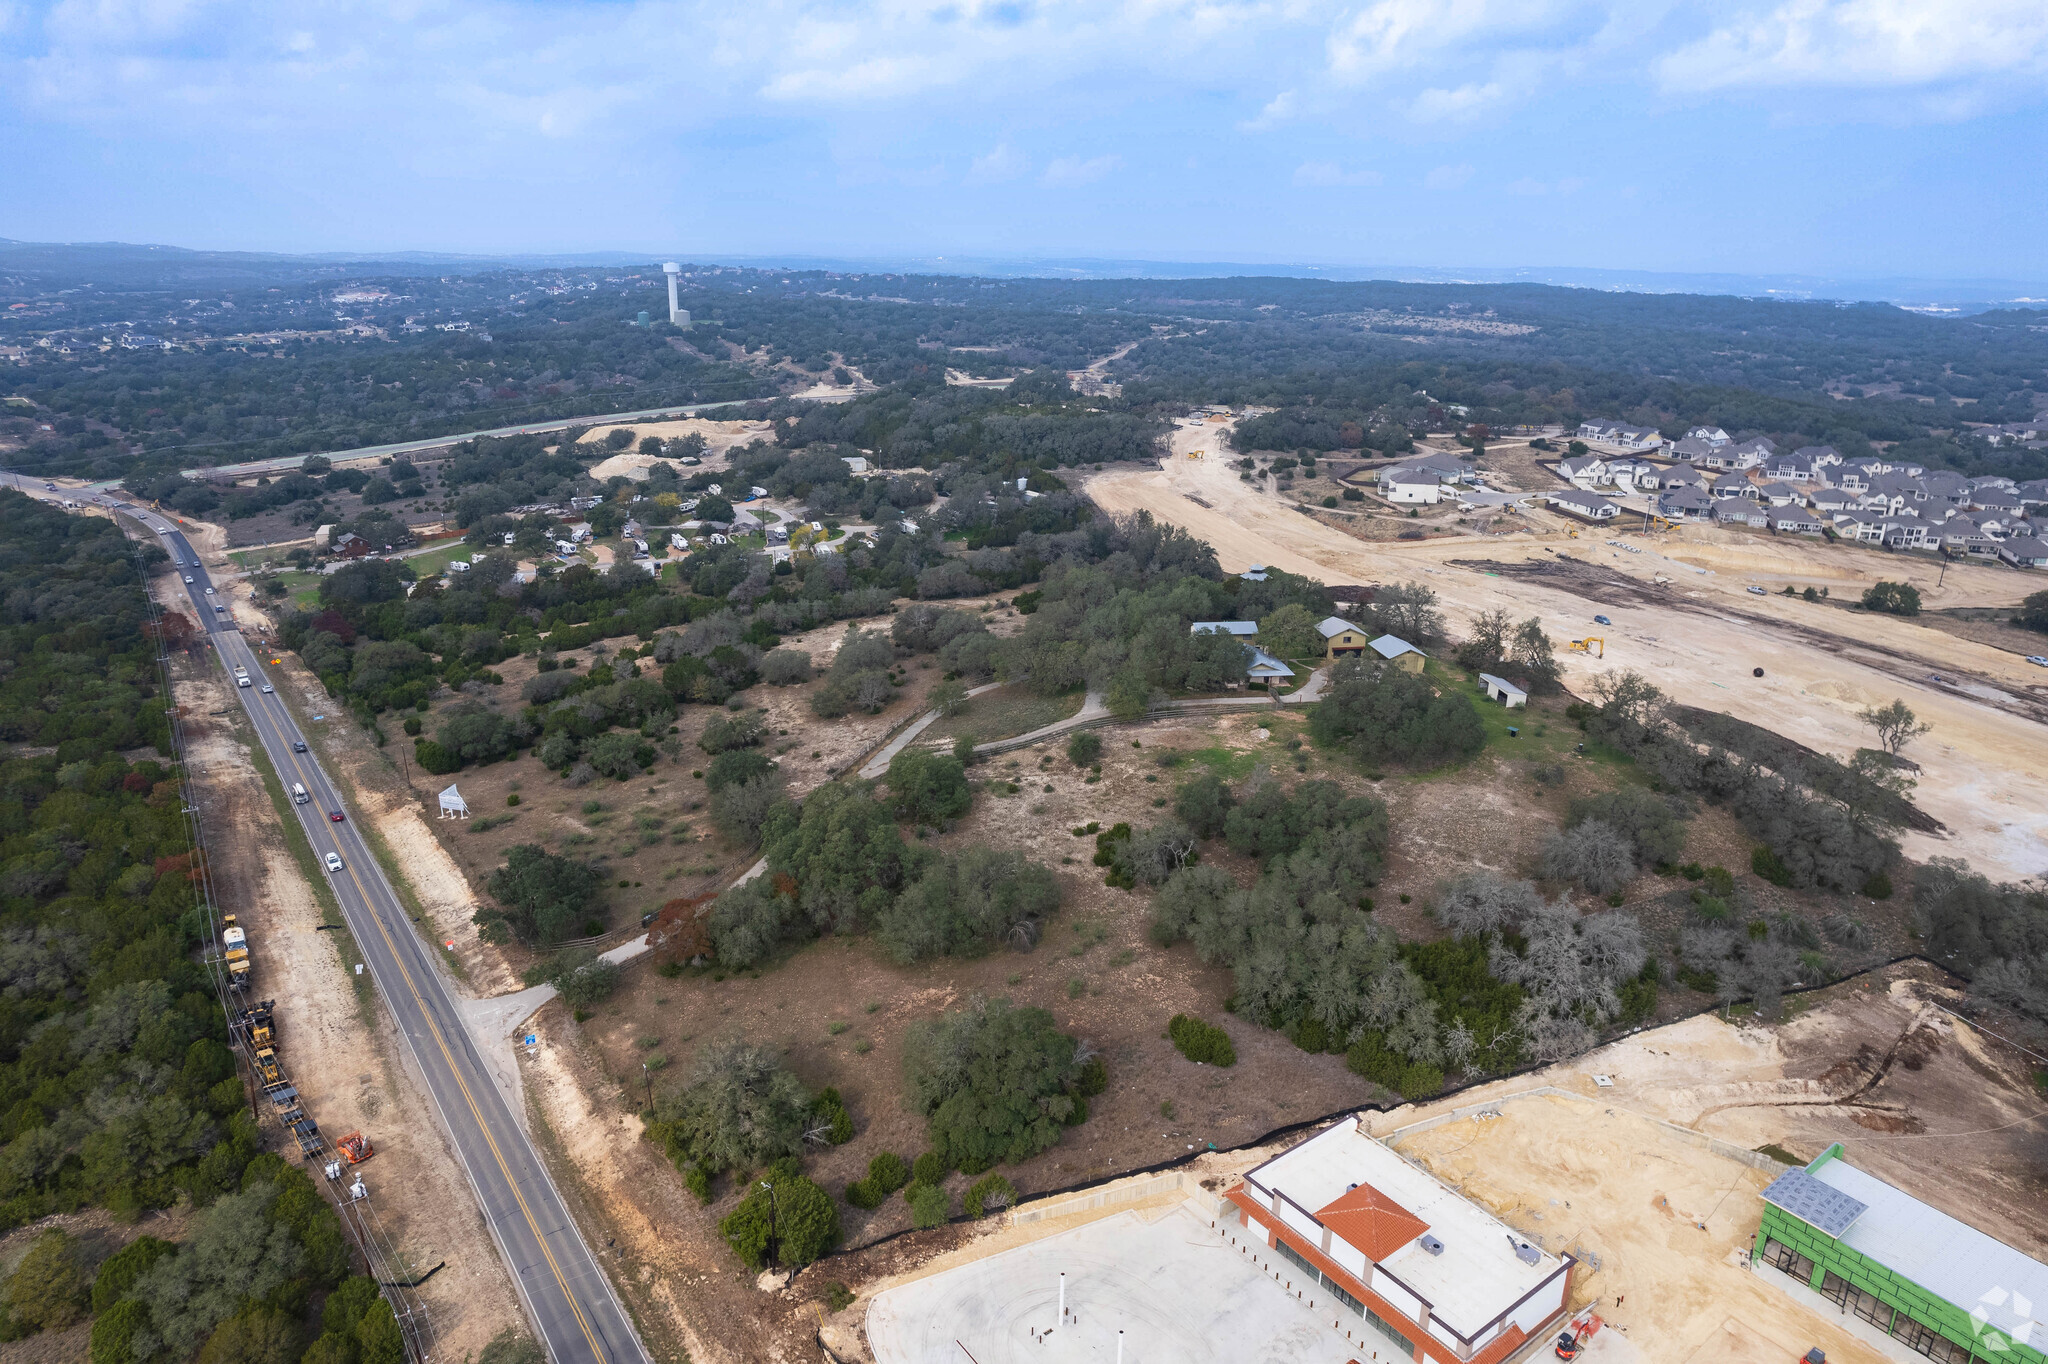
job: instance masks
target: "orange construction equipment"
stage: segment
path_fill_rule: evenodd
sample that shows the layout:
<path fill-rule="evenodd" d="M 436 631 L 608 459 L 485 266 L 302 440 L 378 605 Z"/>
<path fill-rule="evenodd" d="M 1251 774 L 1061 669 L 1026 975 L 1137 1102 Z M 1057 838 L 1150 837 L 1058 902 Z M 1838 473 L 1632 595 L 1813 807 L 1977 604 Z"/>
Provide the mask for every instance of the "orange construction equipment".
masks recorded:
<path fill-rule="evenodd" d="M 336 1149 L 346 1156 L 351 1164 L 361 1164 L 374 1156 L 374 1149 L 370 1141 L 359 1132 L 352 1132 L 336 1141 Z"/>
<path fill-rule="evenodd" d="M 1554 1346 L 1554 1355 L 1561 1360 L 1576 1360 L 1585 1348 L 1585 1342 L 1598 1332 L 1605 1323 L 1588 1308 L 1572 1320 L 1560 1335 Z"/>

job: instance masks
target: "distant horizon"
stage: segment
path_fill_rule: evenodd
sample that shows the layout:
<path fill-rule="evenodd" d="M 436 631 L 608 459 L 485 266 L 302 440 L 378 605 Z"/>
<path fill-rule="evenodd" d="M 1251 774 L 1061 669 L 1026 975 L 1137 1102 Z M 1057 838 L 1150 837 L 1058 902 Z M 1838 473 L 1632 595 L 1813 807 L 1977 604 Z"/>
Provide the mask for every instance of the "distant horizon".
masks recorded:
<path fill-rule="evenodd" d="M 196 247 L 165 241 L 37 241 L 0 235 L 0 253 L 19 248 L 177 252 L 194 256 L 332 265 L 425 264 L 517 269 L 625 268 L 666 260 L 750 269 L 1056 280 L 1287 278 L 1349 282 L 1495 285 L 1525 284 L 1612 292 L 1772 298 L 1788 301 L 1889 303 L 1922 311 L 1972 312 L 1995 306 L 2048 307 L 2048 281 L 1995 277 L 1721 272 L 1557 265 L 1499 266 L 1350 263 L 1336 261 L 1179 259 L 1138 254 L 989 256 L 970 253 L 884 252 L 858 255 L 801 251 L 719 252 L 622 248 L 569 252 L 534 250 L 493 251 L 425 248 L 296 251 L 245 247 Z"/>

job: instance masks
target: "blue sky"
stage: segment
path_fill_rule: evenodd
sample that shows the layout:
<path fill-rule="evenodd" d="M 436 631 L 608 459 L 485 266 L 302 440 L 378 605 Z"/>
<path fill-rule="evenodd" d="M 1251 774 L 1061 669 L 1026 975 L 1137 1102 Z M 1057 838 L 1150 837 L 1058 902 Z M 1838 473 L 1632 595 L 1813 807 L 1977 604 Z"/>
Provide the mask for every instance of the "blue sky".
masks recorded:
<path fill-rule="evenodd" d="M 265 5 L 186 0 L 0 0 L 0 236 L 272 250 L 644 251 L 684 256 L 941 254 L 1498 267 L 1552 265 L 1650 270 L 2048 280 L 2048 4 L 2040 0 L 1802 0 L 1752 5 L 1565 0 L 1250 0 L 848 4 L 619 0 L 598 4 L 321 0 Z"/>

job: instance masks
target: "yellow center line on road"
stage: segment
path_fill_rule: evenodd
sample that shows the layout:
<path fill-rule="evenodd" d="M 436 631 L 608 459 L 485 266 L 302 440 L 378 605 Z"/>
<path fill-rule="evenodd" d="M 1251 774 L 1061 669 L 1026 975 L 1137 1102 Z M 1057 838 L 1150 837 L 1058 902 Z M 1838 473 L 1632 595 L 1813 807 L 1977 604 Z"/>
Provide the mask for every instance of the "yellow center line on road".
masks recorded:
<path fill-rule="evenodd" d="M 343 868 L 353 883 L 421 1013 L 468 1108 L 543 1255 L 597 1360 L 604 1361 L 610 1356 L 598 1340 L 576 1294 L 571 1289 L 505 1157 L 482 1114 L 479 1105 L 456 1064 L 446 1038 L 426 1002 L 351 860 Z M 290 763 L 303 782 L 308 775 L 299 755 L 293 752 Z M 330 837 L 339 853 L 339 839 Z"/>
<path fill-rule="evenodd" d="M 351 862 L 344 862 L 344 868 L 362 900 L 419 1010 L 433 1036 L 451 1076 L 459 1088 L 479 1132 L 483 1137 L 536 1242 L 597 1361 L 606 1361 L 610 1356 L 598 1339 L 576 1294 L 570 1289 L 563 1271 L 539 1227 L 533 1211 L 482 1113 L 474 1095 L 456 1064 L 446 1037 L 428 1006 L 372 899 Z M 227 664 L 227 651 L 222 647 L 224 635 L 232 633 L 241 638 L 238 630 L 209 631 L 217 655 Z M 299 753 L 292 752 L 289 763 L 303 783 L 308 773 Z M 329 830 L 329 836 L 336 852 L 340 851 L 339 840 Z M 251 706 L 252 718 L 257 708 Z"/>

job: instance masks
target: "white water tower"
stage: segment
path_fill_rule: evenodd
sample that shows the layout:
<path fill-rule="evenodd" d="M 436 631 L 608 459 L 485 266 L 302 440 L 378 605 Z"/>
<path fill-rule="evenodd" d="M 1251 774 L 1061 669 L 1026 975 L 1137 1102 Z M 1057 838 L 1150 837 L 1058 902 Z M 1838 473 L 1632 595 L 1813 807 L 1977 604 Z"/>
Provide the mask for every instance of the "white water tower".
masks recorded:
<path fill-rule="evenodd" d="M 662 266 L 667 278 L 670 320 L 672 324 L 683 327 L 689 326 L 691 321 L 689 312 L 679 306 L 679 281 L 681 273 L 679 262 L 667 262 Z"/>

